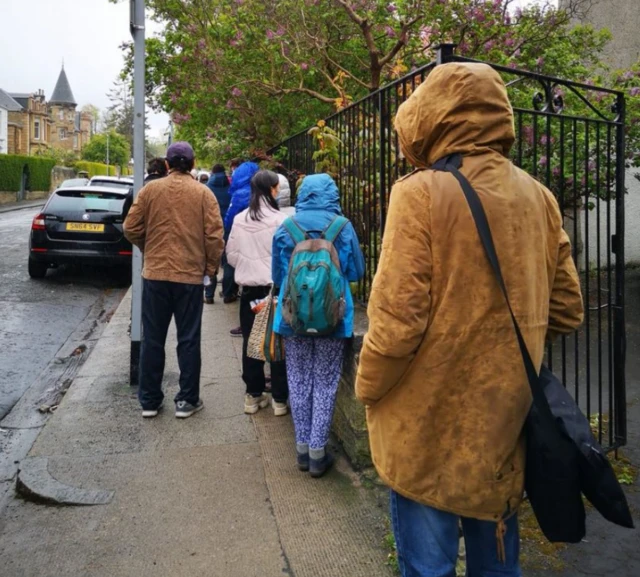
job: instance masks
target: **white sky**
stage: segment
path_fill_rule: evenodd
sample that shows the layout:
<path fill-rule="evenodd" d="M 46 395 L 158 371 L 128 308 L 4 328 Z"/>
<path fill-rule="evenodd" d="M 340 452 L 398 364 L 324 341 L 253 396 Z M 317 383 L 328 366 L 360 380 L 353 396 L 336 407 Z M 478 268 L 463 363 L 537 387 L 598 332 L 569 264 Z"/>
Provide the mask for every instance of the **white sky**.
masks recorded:
<path fill-rule="evenodd" d="M 0 87 L 9 92 L 34 92 L 42 87 L 48 99 L 51 96 L 64 58 L 65 69 L 75 97 L 80 107 L 89 103 L 93 104 L 104 110 L 109 104 L 107 93 L 122 67 L 123 62 L 120 44 L 130 39 L 129 26 L 129 2 L 125 0 L 116 6 L 105 0 L 0 0 L 0 19 L 3 25 L 0 34 Z M 149 113 L 147 119 L 151 129 L 148 138 L 162 138 L 168 124 L 168 115 Z M 157 27 L 153 22 L 147 22 L 147 35 L 150 36 Z M 518 0 L 516 4 L 525 5 L 533 0 Z M 28 24 L 27 28 L 16 23 Z"/>
<path fill-rule="evenodd" d="M 115 6 L 106 0 L 0 0 L 0 20 L 2 24 L 0 35 L 0 87 L 8 92 L 34 92 L 42 87 L 48 99 L 52 94 L 64 59 L 65 69 L 74 95 L 79 107 L 91 103 L 104 110 L 110 105 L 107 94 L 123 65 L 123 58 L 120 44 L 131 39 L 129 28 L 129 4 L 127 0 Z M 168 125 L 168 116 L 164 114 L 154 114 L 149 111 L 147 118 L 150 129 L 148 137 L 153 139 L 161 137 Z M 147 35 L 157 27 L 151 22 L 147 22 Z M 26 27 L 15 23 L 24 23 Z"/>

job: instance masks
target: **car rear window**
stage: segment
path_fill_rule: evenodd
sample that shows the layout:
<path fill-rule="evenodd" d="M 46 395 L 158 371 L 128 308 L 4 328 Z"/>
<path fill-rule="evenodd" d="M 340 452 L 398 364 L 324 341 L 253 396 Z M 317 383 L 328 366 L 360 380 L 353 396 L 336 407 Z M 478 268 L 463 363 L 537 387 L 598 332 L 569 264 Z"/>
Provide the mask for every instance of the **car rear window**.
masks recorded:
<path fill-rule="evenodd" d="M 128 190 L 132 185 L 126 182 L 120 182 L 108 180 L 93 180 L 90 182 L 90 186 L 101 186 L 115 188 Z"/>
<path fill-rule="evenodd" d="M 61 186 L 64 187 L 73 187 L 77 186 L 79 187 L 84 186 L 88 183 L 86 179 L 70 179 L 72 180 L 67 180 L 63 182 Z"/>
<path fill-rule="evenodd" d="M 121 213 L 127 196 L 116 192 L 68 190 L 55 192 L 52 196 L 47 207 L 47 212 L 51 213 L 73 211 L 96 212 L 110 212 Z"/>

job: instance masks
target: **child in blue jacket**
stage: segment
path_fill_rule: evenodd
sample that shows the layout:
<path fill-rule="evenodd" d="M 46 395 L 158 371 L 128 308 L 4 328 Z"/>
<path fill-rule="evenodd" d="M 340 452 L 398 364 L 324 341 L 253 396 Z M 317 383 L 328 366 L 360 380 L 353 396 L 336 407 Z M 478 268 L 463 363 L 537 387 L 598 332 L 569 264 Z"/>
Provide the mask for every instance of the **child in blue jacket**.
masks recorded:
<path fill-rule="evenodd" d="M 274 323 L 275 332 L 285 337 L 285 355 L 290 395 L 290 402 L 295 429 L 298 466 L 303 471 L 309 470 L 312 476 L 320 477 L 329 469 L 334 459 L 326 450 L 344 354 L 345 340 L 353 336 L 354 305 L 349 283 L 358 281 L 364 276 L 364 258 L 353 226 L 349 221 L 334 242 L 339 258 L 345 286 L 346 311 L 343 319 L 331 335 L 319 337 L 297 336 L 283 318 L 281 305 L 287 281 L 289 263 L 296 243 L 283 225 L 274 236 L 272 255 L 272 278 L 275 285 L 280 288 L 280 296 Z M 338 215 L 342 215 L 339 199 L 339 191 L 333 179 L 326 173 L 306 177 L 298 189 L 294 220 L 305 231 L 309 232 L 312 237 L 318 237 Z"/>

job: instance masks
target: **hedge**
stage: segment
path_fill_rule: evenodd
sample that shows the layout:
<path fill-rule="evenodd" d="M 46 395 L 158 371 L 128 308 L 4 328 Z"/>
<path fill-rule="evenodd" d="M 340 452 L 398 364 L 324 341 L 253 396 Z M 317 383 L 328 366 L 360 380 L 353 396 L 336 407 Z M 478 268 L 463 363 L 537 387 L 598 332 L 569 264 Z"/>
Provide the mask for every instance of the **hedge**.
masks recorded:
<path fill-rule="evenodd" d="M 34 191 L 49 191 L 51 187 L 51 173 L 56 161 L 50 158 L 24 156 L 18 155 L 0 155 L 0 191 L 14 192 L 20 190 L 23 170 L 26 164 L 28 171 L 27 190 Z"/>
<path fill-rule="evenodd" d="M 89 177 L 106 175 L 113 176 L 117 176 L 117 170 L 116 166 L 112 165 L 107 166 L 106 164 L 86 161 L 79 161 L 73 164 L 76 172 L 85 171 L 89 174 Z M 126 167 L 121 170 L 121 175 L 130 175 L 130 170 Z"/>

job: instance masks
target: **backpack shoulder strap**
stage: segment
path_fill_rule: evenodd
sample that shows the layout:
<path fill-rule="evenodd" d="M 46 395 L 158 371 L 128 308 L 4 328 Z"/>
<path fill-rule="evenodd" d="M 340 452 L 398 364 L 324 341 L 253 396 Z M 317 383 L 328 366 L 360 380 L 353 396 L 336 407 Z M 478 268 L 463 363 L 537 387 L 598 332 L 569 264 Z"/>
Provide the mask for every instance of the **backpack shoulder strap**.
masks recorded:
<path fill-rule="evenodd" d="M 348 219 L 343 216 L 337 215 L 333 220 L 326 228 L 320 237 L 332 243 L 336 240 L 348 222 Z"/>
<path fill-rule="evenodd" d="M 297 244 L 309 238 L 309 236 L 306 231 L 303 230 L 300 225 L 296 222 L 294 218 L 290 217 L 285 220 L 283 224 L 285 229 L 291 237 L 295 244 Z"/>

